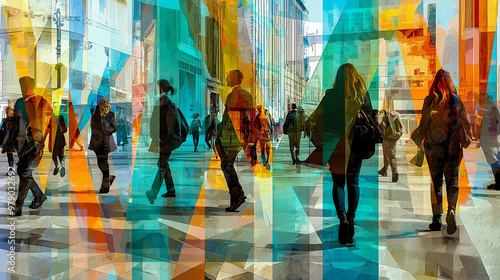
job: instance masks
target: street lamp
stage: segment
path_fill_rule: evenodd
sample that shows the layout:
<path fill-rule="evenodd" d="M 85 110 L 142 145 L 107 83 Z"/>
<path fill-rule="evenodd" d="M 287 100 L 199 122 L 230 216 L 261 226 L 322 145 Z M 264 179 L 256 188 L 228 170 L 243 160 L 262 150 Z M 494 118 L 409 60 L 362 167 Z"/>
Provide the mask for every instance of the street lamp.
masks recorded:
<path fill-rule="evenodd" d="M 58 7 L 56 11 L 53 15 L 53 20 L 57 27 L 57 47 L 56 45 L 57 63 L 56 67 L 57 75 L 57 88 L 61 88 L 61 70 L 62 64 L 60 63 L 61 49 L 61 27 L 64 26 L 63 18 L 61 17 L 61 13 L 59 8 Z"/>

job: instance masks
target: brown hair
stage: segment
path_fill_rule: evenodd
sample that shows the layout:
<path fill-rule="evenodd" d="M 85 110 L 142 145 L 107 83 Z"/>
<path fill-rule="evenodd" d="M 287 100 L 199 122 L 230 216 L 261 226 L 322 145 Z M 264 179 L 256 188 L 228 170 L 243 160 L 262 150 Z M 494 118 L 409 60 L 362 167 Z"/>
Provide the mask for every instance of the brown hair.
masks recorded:
<path fill-rule="evenodd" d="M 452 98 L 452 94 L 457 94 L 456 88 L 450 76 L 448 71 L 441 69 L 436 73 L 436 75 L 429 91 L 429 95 L 434 94 L 436 97 L 434 104 L 435 105 L 437 104 L 442 105 Z"/>
<path fill-rule="evenodd" d="M 343 90 L 345 91 L 345 95 L 349 100 L 353 101 L 358 104 L 363 104 L 367 91 L 366 85 L 363 79 L 359 74 L 354 66 L 349 63 L 347 63 L 340 66 L 337 72 L 336 78 L 333 87 L 334 89 Z"/>

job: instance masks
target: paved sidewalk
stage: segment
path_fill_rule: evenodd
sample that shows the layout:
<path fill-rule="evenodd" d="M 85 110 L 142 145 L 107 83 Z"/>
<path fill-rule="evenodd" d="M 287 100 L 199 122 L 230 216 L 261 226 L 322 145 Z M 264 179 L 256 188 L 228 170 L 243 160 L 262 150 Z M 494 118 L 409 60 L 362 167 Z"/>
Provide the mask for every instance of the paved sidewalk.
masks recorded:
<path fill-rule="evenodd" d="M 348 279 L 386 278 L 395 279 L 422 279 L 427 277 L 445 279 L 491 279 L 500 274 L 500 265 L 496 257 L 500 246 L 500 230 L 496 224 L 500 211 L 499 193 L 484 188 L 491 178 L 481 150 L 472 147 L 466 151 L 465 157 L 471 189 L 460 189 L 463 195 L 458 216 L 458 231 L 450 237 L 444 232 L 429 232 L 427 228 L 431 218 L 430 203 L 430 180 L 427 168 L 417 168 L 408 163 L 416 148 L 408 143 L 398 143 L 399 183 L 391 183 L 389 177 L 379 177 L 377 172 L 382 161 L 381 154 L 363 162 L 361 181 L 361 197 L 356 220 L 356 233 L 354 246 L 341 246 L 337 240 L 338 223 L 331 196 L 332 182 L 328 171 L 303 165 L 291 165 L 287 136 L 277 146 L 275 142 L 272 167 L 269 171 L 261 165 L 252 168 L 242 152 L 235 165 L 243 188 L 248 198 L 237 213 L 226 213 L 223 209 L 229 205 L 229 193 L 220 168 L 220 161 L 201 144 L 198 153 L 194 153 L 190 138 L 179 150 L 174 151 L 170 162 L 177 192 L 177 198 L 158 198 L 154 205 L 150 205 L 145 195 L 155 177 L 157 155 L 146 151 L 147 147 L 129 145 L 125 151 L 112 152 L 110 164 L 117 180 L 108 195 L 97 195 L 101 179 L 95 156 L 92 152 L 71 151 L 67 160 L 70 170 L 65 177 L 53 176 L 50 155 L 46 154 L 36 176 L 49 198 L 39 210 L 30 210 L 27 206 L 32 198 L 28 195 L 23 216 L 16 219 L 17 276 L 25 280 L 29 274 L 33 277 L 93 278 L 114 275 L 121 278 L 168 279 L 172 278 L 211 279 L 328 279 L 332 277 Z M 1 253 L 0 262 L 6 262 L 7 242 L 6 192 L 0 192 Z M 304 138 L 301 147 L 301 160 L 305 159 L 312 149 Z M 3 154 L 0 158 L 0 170 L 6 170 L 6 158 Z M 0 184 L 4 186 L 9 178 L 0 175 Z M 6 272 L 6 266 L 0 266 L 0 271 Z M 134 157 L 132 149 L 138 149 Z"/>

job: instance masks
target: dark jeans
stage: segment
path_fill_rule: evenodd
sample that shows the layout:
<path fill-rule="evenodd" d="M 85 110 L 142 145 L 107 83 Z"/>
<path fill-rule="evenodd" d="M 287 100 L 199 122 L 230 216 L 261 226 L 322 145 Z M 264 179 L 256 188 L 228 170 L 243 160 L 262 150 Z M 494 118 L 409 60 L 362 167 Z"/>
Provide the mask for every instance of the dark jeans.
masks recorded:
<path fill-rule="evenodd" d="M 14 165 L 14 158 L 13 153 L 9 152 L 7 152 L 7 155 L 9 167 L 13 167 Z"/>
<path fill-rule="evenodd" d="M 362 158 L 356 156 L 351 153 L 347 167 L 347 174 L 332 174 L 333 184 L 333 189 L 332 191 L 333 199 L 336 209 L 337 215 L 339 219 L 354 219 L 357 208 L 359 201 L 360 192 L 359 189 L 359 180 L 362 162 Z M 348 205 L 348 210 L 346 213 L 345 194 L 344 187 L 346 180 L 347 177 Z"/>
<path fill-rule="evenodd" d="M 265 140 L 261 139 L 259 140 L 260 144 L 261 152 L 261 157 L 266 164 L 269 160 L 270 154 L 271 144 L 270 140 L 264 139 Z M 266 156 L 267 154 L 267 158 Z"/>
<path fill-rule="evenodd" d="M 18 162 L 17 173 L 20 179 L 19 184 L 18 197 L 16 201 L 16 205 L 21 211 L 29 189 L 31 191 L 36 201 L 42 199 L 43 193 L 41 189 L 40 189 L 32 175 L 34 161 L 36 157 L 36 152 L 30 152 L 20 157 Z"/>
<path fill-rule="evenodd" d="M 238 177 L 236 171 L 234 167 L 234 164 L 236 157 L 232 158 L 227 158 L 221 159 L 221 168 L 228 186 L 230 195 L 232 199 L 237 198 L 243 195 L 244 193 L 241 185 L 240 185 Z"/>
<path fill-rule="evenodd" d="M 424 144 L 424 148 L 432 180 L 431 193 L 432 210 L 434 215 L 438 215 L 443 213 L 442 192 L 443 178 L 443 174 L 446 181 L 446 188 L 448 204 L 448 210 L 456 210 L 456 206 L 459 194 L 459 174 L 460 164 L 463 154 L 462 150 L 459 146 L 446 144 L 436 145 L 428 145 Z"/>
<path fill-rule="evenodd" d="M 289 147 L 291 156 L 293 161 L 299 160 L 300 142 L 301 138 L 301 134 L 295 133 L 290 133 L 288 134 L 289 142 Z"/>
<path fill-rule="evenodd" d="M 386 173 L 389 166 L 390 165 L 392 172 L 392 174 L 397 174 L 397 168 L 396 151 L 396 147 L 397 141 L 390 141 L 384 140 L 382 144 L 383 148 L 384 165 L 382 169 Z"/>
<path fill-rule="evenodd" d="M 59 160 L 64 167 L 64 155 L 60 155 L 58 156 L 54 154 L 52 155 L 52 159 L 55 165 L 55 167 L 58 167 L 58 157 L 59 159 Z"/>
<path fill-rule="evenodd" d="M 158 170 L 152 186 L 151 191 L 157 196 L 159 192 L 164 181 L 166 185 L 167 191 L 171 193 L 175 192 L 175 189 L 171 172 L 168 161 L 171 155 L 171 152 L 167 153 L 161 153 L 157 164 Z"/>
<path fill-rule="evenodd" d="M 94 151 L 96 155 L 98 163 L 99 168 L 102 173 L 102 182 L 101 187 L 105 188 L 109 188 L 109 177 L 110 173 L 109 171 L 108 154 L 106 146 L 103 146 L 103 147 L 99 149 Z"/>
<path fill-rule="evenodd" d="M 194 151 L 195 150 L 196 152 L 199 142 L 199 134 L 193 134 Z"/>
<path fill-rule="evenodd" d="M 217 142 L 215 146 L 215 149 L 219 155 L 221 159 L 221 168 L 225 178 L 229 191 L 231 197 L 231 201 L 235 200 L 234 199 L 244 195 L 243 190 L 238 178 L 234 165 L 237 155 L 238 154 L 230 153 L 233 156 L 228 156 L 221 143 Z M 244 151 L 247 152 L 247 150 Z"/>

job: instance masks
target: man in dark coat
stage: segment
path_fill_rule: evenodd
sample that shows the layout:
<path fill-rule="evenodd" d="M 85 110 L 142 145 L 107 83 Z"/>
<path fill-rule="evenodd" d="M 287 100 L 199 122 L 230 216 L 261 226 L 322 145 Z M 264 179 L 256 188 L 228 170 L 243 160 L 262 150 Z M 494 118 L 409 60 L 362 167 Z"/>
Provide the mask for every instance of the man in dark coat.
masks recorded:
<path fill-rule="evenodd" d="M 168 161 L 173 150 L 169 145 L 174 136 L 177 119 L 175 104 L 169 98 L 168 93 L 174 94 L 174 89 L 167 80 L 162 79 L 158 81 L 160 97 L 154 107 L 150 122 L 150 135 L 152 139 L 151 146 L 149 150 L 155 152 L 159 152 L 158 169 L 154 182 L 150 190 L 146 191 L 146 195 L 151 204 L 153 204 L 157 197 L 164 180 L 168 191 L 161 196 L 163 197 L 175 197 L 176 195 L 172 174 L 169 165 Z"/>

